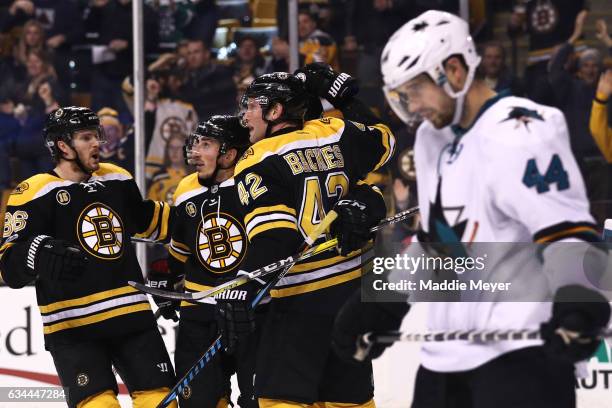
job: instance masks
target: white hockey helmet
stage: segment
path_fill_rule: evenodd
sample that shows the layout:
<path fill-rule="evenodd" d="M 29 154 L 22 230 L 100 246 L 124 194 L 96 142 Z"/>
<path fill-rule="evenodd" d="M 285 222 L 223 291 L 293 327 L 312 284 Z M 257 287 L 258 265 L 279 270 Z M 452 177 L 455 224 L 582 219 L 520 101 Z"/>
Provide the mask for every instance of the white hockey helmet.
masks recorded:
<path fill-rule="evenodd" d="M 396 31 L 388 41 L 381 56 L 381 68 L 384 84 L 383 90 L 388 101 L 394 111 L 403 121 L 408 123 L 414 119 L 408 108 L 409 101 L 396 91 L 398 87 L 424 73 L 440 86 L 452 97 L 461 99 L 470 87 L 481 58 L 477 54 L 475 45 L 470 35 L 468 24 L 458 16 L 442 11 L 430 10 L 409 21 Z M 447 82 L 443 63 L 452 55 L 462 55 L 468 69 L 468 75 L 464 88 L 458 91 L 454 91 Z"/>

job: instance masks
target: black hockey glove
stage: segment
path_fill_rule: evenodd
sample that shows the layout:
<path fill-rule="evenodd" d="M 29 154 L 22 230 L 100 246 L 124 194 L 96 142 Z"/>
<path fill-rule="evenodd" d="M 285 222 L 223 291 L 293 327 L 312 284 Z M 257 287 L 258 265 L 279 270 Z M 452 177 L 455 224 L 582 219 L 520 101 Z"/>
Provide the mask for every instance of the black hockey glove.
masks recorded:
<path fill-rule="evenodd" d="M 29 239 L 26 244 L 27 248 L 26 271 L 31 274 L 33 278 L 37 277 L 40 279 L 64 282 L 72 282 L 77 280 L 85 272 L 88 260 L 84 253 L 78 247 L 63 240 L 55 239 L 45 235 L 39 235 Z"/>
<path fill-rule="evenodd" d="M 360 363 L 370 361 L 379 357 L 390 344 L 373 344 L 368 350 L 365 360 L 360 361 L 355 358 L 358 346 L 365 347 L 361 342 L 362 335 L 370 332 L 374 332 L 398 330 L 404 317 L 410 308 L 405 299 L 398 294 L 398 302 L 362 302 L 359 288 L 355 293 L 350 296 L 337 314 L 332 335 L 332 345 L 337 355 L 347 362 Z"/>
<path fill-rule="evenodd" d="M 312 94 L 326 99 L 335 107 L 340 109 L 346 102 L 350 98 L 358 93 L 358 88 L 357 81 L 348 74 L 335 72 L 329 65 L 322 63 L 311 63 L 295 71 L 295 75 L 304 81 L 307 91 Z"/>
<path fill-rule="evenodd" d="M 363 186 L 358 192 L 358 194 L 350 194 L 344 199 L 338 201 L 333 208 L 338 214 L 338 218 L 332 224 L 330 228 L 330 234 L 338 239 L 337 251 L 343 256 L 347 256 L 351 252 L 361 248 L 374 236 L 369 230 L 379 222 L 385 215 L 386 210 L 383 199 L 368 186 Z M 366 192 L 365 195 L 360 192 Z"/>
<path fill-rule="evenodd" d="M 225 353 L 232 354 L 240 340 L 246 337 L 255 330 L 255 314 L 251 305 L 260 287 L 257 282 L 249 282 L 234 289 L 225 291 L 215 296 L 216 301 L 215 316 L 225 349 Z M 238 275 L 245 273 L 239 270 Z"/>
<path fill-rule="evenodd" d="M 600 340 L 599 334 L 607 325 L 610 318 L 610 306 L 607 299 L 598 292 L 579 285 L 567 285 L 558 289 L 555 295 L 552 316 L 548 322 L 542 324 L 540 329 L 542 337 L 545 341 L 545 346 L 551 354 L 573 362 L 584 360 L 592 356 L 599 346 Z"/>
<path fill-rule="evenodd" d="M 161 259 L 151 263 L 149 272 L 147 278 L 147 285 L 151 287 L 171 291 L 175 291 L 175 286 L 182 278 L 171 273 L 168 267 L 168 263 L 167 259 Z M 154 301 L 158 307 L 158 312 L 164 319 L 178 322 L 179 318 L 177 312 L 180 307 L 180 301 L 162 298 L 157 296 L 153 296 Z"/>

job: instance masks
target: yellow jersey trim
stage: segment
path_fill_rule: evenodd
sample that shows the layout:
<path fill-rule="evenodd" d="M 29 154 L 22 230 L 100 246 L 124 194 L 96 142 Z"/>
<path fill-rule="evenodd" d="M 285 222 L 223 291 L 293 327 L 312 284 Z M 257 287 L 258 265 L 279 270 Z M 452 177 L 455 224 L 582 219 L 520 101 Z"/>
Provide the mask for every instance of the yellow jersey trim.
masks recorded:
<path fill-rule="evenodd" d="M 150 305 L 147 301 L 146 303 L 143 303 L 122 307 L 101 313 L 82 318 L 71 319 L 63 322 L 49 325 L 44 327 L 43 331 L 45 335 L 54 333 L 63 330 L 93 324 L 119 316 L 147 310 L 151 310 Z"/>
<path fill-rule="evenodd" d="M 20 183 L 11 193 L 8 200 L 7 206 L 21 206 L 33 200 L 38 192 L 44 188 L 48 184 L 52 182 L 62 183 L 67 181 L 57 177 L 46 173 L 44 174 L 38 174 L 31 177 Z"/>
<path fill-rule="evenodd" d="M 62 309 L 85 305 L 90 303 L 120 295 L 138 292 L 138 290 L 129 286 L 119 288 L 96 293 L 82 297 L 55 302 L 48 305 L 40 305 L 39 308 L 41 314 L 51 313 Z"/>
<path fill-rule="evenodd" d="M 309 121 L 305 123 L 302 129 L 284 134 L 263 139 L 257 142 L 248 149 L 236 165 L 234 173 L 234 177 L 238 176 L 241 172 L 261 162 L 265 157 L 276 154 L 289 143 L 301 141 L 310 141 L 331 136 L 343 129 L 344 125 L 344 121 L 336 118 L 326 118 L 322 120 L 318 119 Z"/>
<path fill-rule="evenodd" d="M 197 172 L 195 172 L 184 177 L 178 184 L 173 196 L 173 200 L 176 204 L 178 198 L 183 194 L 192 191 L 196 189 L 200 189 L 202 187 L 198 181 L 198 177 Z"/>
<path fill-rule="evenodd" d="M 268 213 L 282 212 L 292 214 L 290 215 L 296 216 L 296 212 L 295 209 L 289 207 L 283 204 L 277 205 L 264 207 L 260 207 L 255 209 L 249 213 L 244 217 L 244 225 L 248 224 L 255 216 Z"/>
<path fill-rule="evenodd" d="M 353 270 L 343 274 L 318 281 L 281 289 L 274 289 L 270 291 L 271 297 L 275 298 L 291 296 L 310 292 L 333 286 L 353 280 L 361 277 L 362 273 L 361 266 Z"/>
<path fill-rule="evenodd" d="M 257 226 L 258 227 L 253 228 L 248 236 L 250 242 L 254 237 L 260 233 L 267 231 L 271 229 L 285 228 L 297 231 L 297 227 L 296 227 L 295 223 L 287 221 L 276 221 L 262 224 Z"/>

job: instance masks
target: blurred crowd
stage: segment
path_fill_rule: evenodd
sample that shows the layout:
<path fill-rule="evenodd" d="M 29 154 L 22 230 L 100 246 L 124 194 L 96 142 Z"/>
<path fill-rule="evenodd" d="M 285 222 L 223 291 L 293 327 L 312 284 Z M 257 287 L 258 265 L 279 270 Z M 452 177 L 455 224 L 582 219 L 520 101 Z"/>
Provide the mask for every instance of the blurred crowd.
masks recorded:
<path fill-rule="evenodd" d="M 132 0 L 0 0 L 0 190 L 11 189 L 18 181 L 51 168 L 50 157 L 42 143 L 41 132 L 45 115 L 64 104 L 88 105 L 99 113 L 107 138 L 101 157 L 133 170 Z M 182 162 L 181 149 L 184 138 L 198 122 L 214 114 L 235 113 L 242 92 L 254 78 L 264 73 L 289 70 L 287 2 L 272 0 L 145 0 L 143 23 L 146 76 L 145 128 L 147 153 L 146 164 L 149 196 L 170 201 L 176 184 L 189 171 Z M 471 1 L 470 19 L 473 35 L 480 46 L 482 71 L 490 88 L 558 107 L 566 116 L 573 149 L 585 179 L 594 215 L 600 219 L 612 213 L 612 143 L 609 96 L 612 91 L 612 74 L 605 69 L 612 49 L 612 41 L 605 21 L 591 15 L 587 1 L 541 0 Z M 388 122 L 397 136 L 398 148 L 390 166 L 368 180 L 386 186 L 387 196 L 397 211 L 416 204 L 412 154 L 415 126 L 406 127 L 388 108 L 381 90 L 380 54 L 390 35 L 406 21 L 431 8 L 459 13 L 459 0 L 300 0 L 298 19 L 300 64 L 323 61 L 358 78 L 361 98 Z M 527 39 L 528 51 L 524 72 L 517 72 L 516 44 Z M 501 38 L 493 23 L 500 14 L 508 16 Z M 400 240 L 410 232 L 410 225 L 395 230 Z M 327 104 L 327 115 L 338 114 Z"/>

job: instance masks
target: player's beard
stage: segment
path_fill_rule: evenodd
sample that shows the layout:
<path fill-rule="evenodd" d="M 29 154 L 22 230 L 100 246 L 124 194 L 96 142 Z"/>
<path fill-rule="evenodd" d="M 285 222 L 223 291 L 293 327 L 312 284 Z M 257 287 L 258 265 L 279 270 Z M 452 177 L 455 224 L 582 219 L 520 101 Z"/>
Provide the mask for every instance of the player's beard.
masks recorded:
<path fill-rule="evenodd" d="M 441 129 L 452 124 L 456 107 L 457 107 L 456 100 L 450 97 L 443 99 L 442 107 L 438 110 L 428 119 L 436 129 Z"/>

